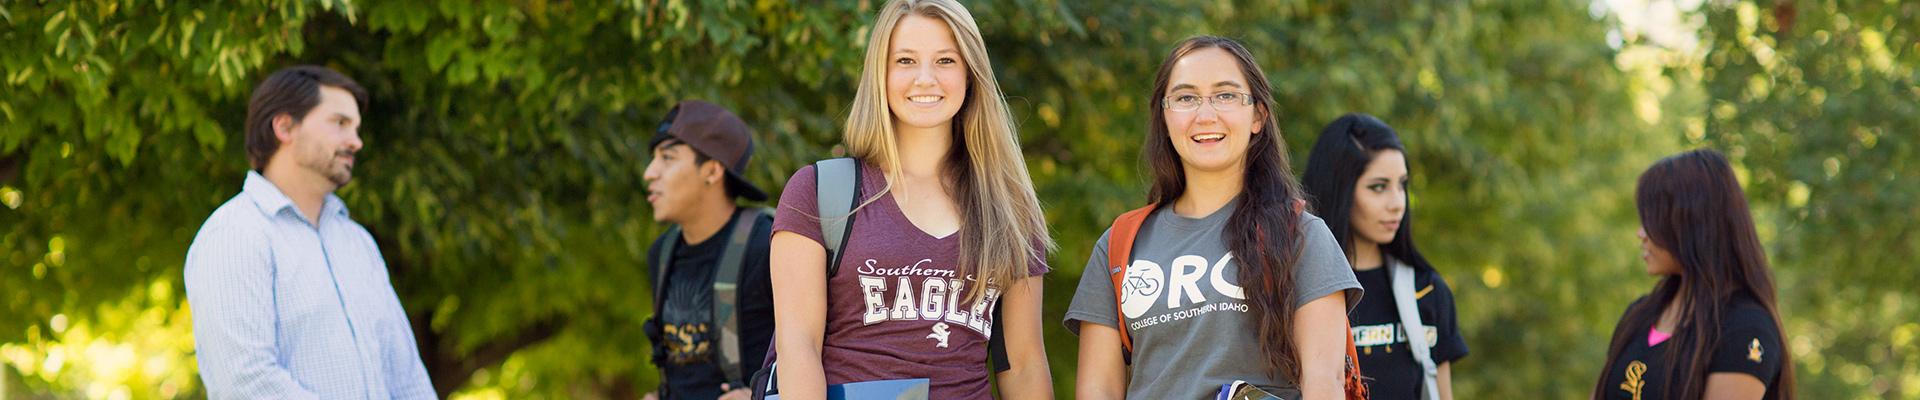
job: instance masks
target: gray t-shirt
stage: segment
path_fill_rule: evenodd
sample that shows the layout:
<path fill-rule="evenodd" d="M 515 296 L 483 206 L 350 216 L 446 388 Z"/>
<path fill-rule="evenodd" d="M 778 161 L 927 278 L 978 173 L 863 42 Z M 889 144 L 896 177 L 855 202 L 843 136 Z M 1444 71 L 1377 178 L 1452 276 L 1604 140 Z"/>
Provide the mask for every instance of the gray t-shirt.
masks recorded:
<path fill-rule="evenodd" d="M 1256 326 L 1245 300 L 1244 288 L 1236 284 L 1239 266 L 1220 237 L 1236 205 L 1237 201 L 1201 219 L 1187 218 L 1162 208 L 1151 215 L 1135 239 L 1132 259 L 1122 283 L 1125 292 L 1122 307 L 1134 346 L 1127 395 L 1131 398 L 1168 399 L 1213 399 L 1222 385 L 1238 380 L 1248 381 L 1286 399 L 1299 398 L 1298 385 L 1290 380 L 1270 378 L 1260 355 Z M 1336 241 L 1322 219 L 1307 213 L 1302 220 L 1305 248 L 1294 270 L 1296 302 L 1299 306 L 1344 289 L 1349 307 L 1357 303 L 1363 291 Z M 1081 322 L 1116 326 L 1114 292 L 1107 267 L 1109 230 L 1096 243 L 1064 321 L 1068 329 L 1078 335 Z"/>

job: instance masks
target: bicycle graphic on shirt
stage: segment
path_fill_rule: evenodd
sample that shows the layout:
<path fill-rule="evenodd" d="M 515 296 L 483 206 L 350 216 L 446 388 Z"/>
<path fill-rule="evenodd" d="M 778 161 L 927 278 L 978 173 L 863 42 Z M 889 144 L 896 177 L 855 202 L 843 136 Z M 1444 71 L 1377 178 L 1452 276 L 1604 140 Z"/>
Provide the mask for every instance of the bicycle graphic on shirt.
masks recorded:
<path fill-rule="evenodd" d="M 1123 286 L 1123 290 L 1133 296 L 1150 296 L 1158 292 L 1160 283 L 1158 279 L 1152 279 L 1151 277 L 1143 275 L 1125 277 Z"/>

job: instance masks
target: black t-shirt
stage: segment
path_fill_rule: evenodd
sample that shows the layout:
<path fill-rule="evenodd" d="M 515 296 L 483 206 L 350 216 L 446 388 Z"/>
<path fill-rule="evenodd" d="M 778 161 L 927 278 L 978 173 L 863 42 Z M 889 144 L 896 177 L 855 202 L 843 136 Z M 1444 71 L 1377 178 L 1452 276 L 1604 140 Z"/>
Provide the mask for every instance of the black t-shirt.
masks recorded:
<path fill-rule="evenodd" d="M 1365 271 L 1356 271 L 1355 275 L 1367 296 L 1363 297 L 1350 314 L 1355 344 L 1362 374 L 1371 380 L 1367 382 L 1373 398 L 1386 400 L 1401 399 L 1418 399 L 1424 382 L 1422 369 L 1414 359 L 1403 331 L 1391 283 L 1389 268 L 1383 267 Z M 1429 341 L 1430 355 L 1436 366 L 1463 358 L 1469 351 L 1459 331 L 1453 295 L 1443 278 L 1431 269 L 1414 268 L 1416 308 Z"/>
<path fill-rule="evenodd" d="M 714 273 L 740 214 L 737 210 L 732 219 L 717 233 L 698 244 L 688 244 L 682 235 L 657 238 L 649 249 L 647 260 L 650 281 L 659 274 L 658 256 L 667 240 L 675 241 L 671 270 L 666 278 L 668 284 L 653 283 L 654 290 L 665 290 L 652 324 L 657 325 L 661 337 L 650 338 L 653 347 L 654 361 L 665 377 L 661 390 L 667 399 L 715 399 L 721 394 L 719 387 L 727 379 L 720 368 L 717 337 L 719 328 L 712 325 Z M 741 360 L 744 370 L 742 380 L 750 378 L 762 365 L 775 326 L 768 269 L 768 258 L 772 221 L 771 213 L 762 213 L 760 220 L 755 222 L 743 260 L 739 286 L 737 310 L 740 332 Z"/>
<path fill-rule="evenodd" d="M 1781 368 L 1779 355 L 1784 349 L 1781 345 L 1780 333 L 1771 314 L 1755 300 L 1743 296 L 1733 300 L 1722 318 L 1719 342 L 1714 347 L 1707 373 L 1727 372 L 1749 374 L 1768 386 L 1764 399 L 1778 398 L 1775 382 Z M 1648 346 L 1648 336 L 1651 325 L 1626 328 L 1629 340 L 1618 359 L 1607 367 L 1605 385 L 1601 387 L 1601 399 L 1646 400 L 1664 399 L 1672 371 L 1667 362 L 1668 353 L 1675 351 L 1681 337 L 1676 335 L 1656 345 Z M 1706 376 L 1696 378 L 1704 386 Z M 1645 296 L 1633 304 L 1646 301 Z M 1684 352 L 1676 357 L 1688 357 Z"/>

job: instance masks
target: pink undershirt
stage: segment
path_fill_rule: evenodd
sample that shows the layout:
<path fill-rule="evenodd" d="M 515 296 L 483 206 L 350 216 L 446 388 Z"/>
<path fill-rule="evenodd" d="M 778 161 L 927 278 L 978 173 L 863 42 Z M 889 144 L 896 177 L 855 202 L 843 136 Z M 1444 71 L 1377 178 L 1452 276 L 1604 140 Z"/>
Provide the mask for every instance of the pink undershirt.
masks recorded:
<path fill-rule="evenodd" d="M 1648 345 L 1651 347 L 1663 342 L 1671 338 L 1671 334 L 1659 331 L 1655 328 L 1650 327 L 1648 337 Z"/>

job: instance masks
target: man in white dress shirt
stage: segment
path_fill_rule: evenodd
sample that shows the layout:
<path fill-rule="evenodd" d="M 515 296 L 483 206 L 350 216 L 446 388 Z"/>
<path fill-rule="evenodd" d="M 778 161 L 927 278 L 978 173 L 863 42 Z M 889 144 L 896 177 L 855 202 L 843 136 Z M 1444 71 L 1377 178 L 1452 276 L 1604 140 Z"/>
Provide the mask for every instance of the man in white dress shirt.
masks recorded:
<path fill-rule="evenodd" d="M 319 66 L 294 66 L 272 73 L 252 94 L 245 126 L 245 146 L 252 169 L 245 177 L 241 192 L 214 211 L 198 232 L 186 256 L 185 277 L 201 376 L 210 398 L 361 399 L 432 399 L 437 396 L 421 360 L 409 321 L 391 285 L 382 255 L 369 233 L 349 217 L 348 209 L 332 192 L 351 181 L 355 155 L 364 145 L 358 133 L 366 90 L 341 73 Z"/>

